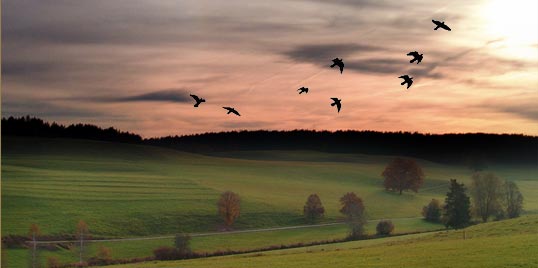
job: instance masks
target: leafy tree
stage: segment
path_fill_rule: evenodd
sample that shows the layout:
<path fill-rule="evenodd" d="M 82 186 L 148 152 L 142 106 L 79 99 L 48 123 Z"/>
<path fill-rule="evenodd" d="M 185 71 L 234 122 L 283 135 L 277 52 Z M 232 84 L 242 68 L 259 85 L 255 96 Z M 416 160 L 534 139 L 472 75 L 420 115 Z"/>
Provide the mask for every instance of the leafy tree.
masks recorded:
<path fill-rule="evenodd" d="M 222 194 L 220 199 L 217 204 L 219 213 L 223 219 L 226 226 L 229 228 L 240 215 L 240 199 L 239 195 L 231 191 L 227 191 Z"/>
<path fill-rule="evenodd" d="M 186 255 L 190 253 L 191 253 L 190 243 L 191 237 L 187 234 L 177 234 L 175 237 L 174 241 L 175 247 L 179 255 L 182 256 Z"/>
<path fill-rule="evenodd" d="M 446 227 L 451 227 L 457 229 L 463 228 L 469 225 L 471 217 L 470 212 L 470 200 L 466 193 L 466 190 L 463 183 L 459 184 L 455 179 L 450 179 L 450 187 L 445 199 L 444 216 L 443 220 Z"/>
<path fill-rule="evenodd" d="M 504 182 L 504 200 L 506 207 L 506 216 L 509 218 L 514 218 L 518 217 L 521 213 L 523 205 L 523 197 L 516 183 L 511 181 Z"/>
<path fill-rule="evenodd" d="M 376 231 L 378 235 L 389 235 L 393 232 L 394 228 L 394 224 L 389 220 L 383 220 L 379 221 L 376 227 Z"/>
<path fill-rule="evenodd" d="M 442 212 L 442 207 L 440 201 L 436 199 L 432 199 L 428 205 L 423 207 L 422 214 L 424 217 L 426 221 L 435 222 L 439 222 L 441 218 Z"/>
<path fill-rule="evenodd" d="M 360 237 L 364 232 L 364 226 L 367 222 L 364 205 L 362 199 L 358 197 L 355 193 L 349 192 L 340 198 L 340 202 L 341 206 L 340 212 L 346 216 L 346 221 L 350 227 L 351 230 L 349 236 L 350 239 L 356 239 Z"/>
<path fill-rule="evenodd" d="M 81 265 L 83 263 L 84 243 L 86 238 L 87 240 L 89 236 L 89 232 L 88 225 L 82 220 L 80 220 L 77 225 L 76 230 L 76 236 L 79 241 L 79 261 Z"/>
<path fill-rule="evenodd" d="M 502 180 L 491 173 L 474 173 L 471 179 L 472 180 L 471 195 L 473 203 L 473 207 L 476 214 L 478 216 L 485 222 L 487 221 L 490 216 L 495 215 L 502 212 L 501 199 L 502 201 Z"/>
<path fill-rule="evenodd" d="M 37 239 L 41 234 L 40 227 L 36 224 L 31 224 L 29 231 L 29 235 L 32 241 L 32 245 L 31 262 L 31 267 L 35 268 L 40 266 L 39 264 L 37 246 Z"/>
<path fill-rule="evenodd" d="M 392 162 L 388 164 L 382 174 L 384 178 L 384 182 L 383 183 L 386 190 L 399 191 L 400 196 L 403 190 L 411 190 L 418 193 L 418 190 L 422 185 L 424 181 L 424 174 L 421 168 L 414 159 L 400 158 L 395 158 Z"/>
<path fill-rule="evenodd" d="M 308 221 L 313 222 L 323 217 L 325 211 L 320 199 L 318 195 L 316 194 L 311 194 L 307 199 L 303 212 L 305 217 Z"/>

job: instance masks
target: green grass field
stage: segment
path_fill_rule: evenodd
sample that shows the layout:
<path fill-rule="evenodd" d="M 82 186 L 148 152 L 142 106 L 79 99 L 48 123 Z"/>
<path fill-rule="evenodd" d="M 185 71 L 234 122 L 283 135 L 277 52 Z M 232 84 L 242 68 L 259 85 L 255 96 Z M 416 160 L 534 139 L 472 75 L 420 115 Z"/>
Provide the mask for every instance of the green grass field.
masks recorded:
<path fill-rule="evenodd" d="M 242 199 L 242 214 L 235 226 L 236 229 L 249 229 L 306 224 L 301 214 L 306 197 L 312 193 L 318 193 L 326 209 L 325 222 L 339 220 L 338 198 L 346 192 L 355 191 L 364 201 L 370 219 L 418 217 L 422 207 L 433 198 L 443 199 L 450 177 L 467 182 L 471 173 L 466 167 L 445 165 L 419 160 L 426 175 L 425 185 L 418 194 L 405 193 L 401 196 L 382 190 L 380 175 L 385 166 L 394 157 L 353 154 L 335 154 L 306 151 L 227 152 L 209 156 L 188 153 L 157 147 L 80 140 L 3 137 L 2 168 L 2 235 L 14 234 L 25 235 L 31 223 L 37 223 L 44 234 L 73 234 L 77 221 L 83 218 L 87 222 L 93 235 L 104 237 L 130 237 L 164 235 L 182 232 L 209 232 L 217 230 L 220 224 L 216 211 L 216 202 L 221 192 L 229 190 L 239 193 Z M 199 251 L 210 251 L 217 249 L 261 247 L 277 244 L 314 241 L 342 237 L 342 230 L 335 228 L 274 234 L 237 235 L 231 240 L 219 236 L 193 239 L 193 247 Z M 501 166 L 490 168 L 503 178 L 516 181 L 523 192 L 526 212 L 538 212 L 538 166 Z M 113 249 L 113 257 L 147 256 L 155 246 L 171 242 L 156 240 L 126 244 L 106 245 Z M 397 224 L 401 232 L 430 230 L 439 228 L 419 221 Z M 9 250 L 7 259 L 13 262 L 21 261 L 28 256 L 26 251 Z M 72 252 L 64 251 L 54 252 L 66 260 L 72 259 Z"/>
<path fill-rule="evenodd" d="M 270 267 L 306 267 L 310 268 L 339 267 L 439 267 L 538 267 L 538 216 L 534 215 L 515 219 L 476 225 L 465 229 L 467 239 L 463 240 L 463 230 L 431 233 L 341 243 L 275 251 L 180 261 L 154 262 L 112 266 L 117 268 L 172 267 L 209 268 L 218 267 L 222 268 L 241 267 L 261 268 Z"/>

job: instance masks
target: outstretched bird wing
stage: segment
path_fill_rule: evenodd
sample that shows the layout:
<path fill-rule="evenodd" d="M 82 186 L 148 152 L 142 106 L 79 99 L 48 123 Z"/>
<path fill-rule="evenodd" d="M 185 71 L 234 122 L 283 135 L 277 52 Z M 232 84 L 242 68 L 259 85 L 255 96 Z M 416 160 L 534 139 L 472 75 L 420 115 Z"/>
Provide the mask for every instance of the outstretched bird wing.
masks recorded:
<path fill-rule="evenodd" d="M 419 56 L 419 53 L 416 51 L 412 51 L 414 52 L 410 52 L 406 55 L 410 56 L 417 57 Z"/>
<path fill-rule="evenodd" d="M 344 64 L 342 61 L 339 65 L 340 71 L 342 73 L 344 68 Z"/>
<path fill-rule="evenodd" d="M 337 98 L 330 98 L 337 103 L 339 102 L 339 99 Z"/>
<path fill-rule="evenodd" d="M 408 88 L 409 90 L 409 87 L 413 84 L 413 80 L 408 80 L 407 90 Z"/>
<path fill-rule="evenodd" d="M 237 116 L 241 116 L 238 111 L 237 112 L 234 108 L 231 112 L 237 115 Z"/>
<path fill-rule="evenodd" d="M 336 103 L 338 114 L 341 108 L 341 103 L 339 102 Z"/>
<path fill-rule="evenodd" d="M 451 31 L 451 27 L 450 29 L 446 24 L 440 24 L 439 26 L 444 29 L 448 31 Z"/>
<path fill-rule="evenodd" d="M 438 26 L 440 26 L 441 22 L 440 24 L 440 21 L 437 21 L 432 19 L 432 22 Z"/>
<path fill-rule="evenodd" d="M 403 75 L 397 78 L 407 79 L 408 75 Z"/>
<path fill-rule="evenodd" d="M 197 102 L 201 101 L 199 100 L 201 99 L 197 96 L 192 94 L 189 95 Z"/>

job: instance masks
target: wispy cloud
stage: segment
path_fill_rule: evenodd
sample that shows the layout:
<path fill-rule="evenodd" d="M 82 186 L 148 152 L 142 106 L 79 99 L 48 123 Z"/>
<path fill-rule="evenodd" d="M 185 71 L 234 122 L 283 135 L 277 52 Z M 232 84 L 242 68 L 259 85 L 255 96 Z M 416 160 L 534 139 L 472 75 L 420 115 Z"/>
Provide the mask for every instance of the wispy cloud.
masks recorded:
<path fill-rule="evenodd" d="M 89 100 L 95 101 L 104 102 L 164 102 L 183 103 L 192 102 L 193 100 L 189 95 L 189 94 L 186 90 L 178 89 L 170 89 L 166 90 L 163 90 L 146 93 L 140 94 L 121 97 L 113 96 L 108 96 L 94 97 Z"/>

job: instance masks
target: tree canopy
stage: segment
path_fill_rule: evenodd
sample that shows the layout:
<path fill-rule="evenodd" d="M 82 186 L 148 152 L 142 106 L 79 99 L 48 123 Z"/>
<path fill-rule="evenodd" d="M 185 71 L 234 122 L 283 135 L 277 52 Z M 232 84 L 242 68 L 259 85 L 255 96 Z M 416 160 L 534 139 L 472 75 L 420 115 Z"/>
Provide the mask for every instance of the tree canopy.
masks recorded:
<path fill-rule="evenodd" d="M 422 185 L 424 181 L 424 174 L 421 168 L 416 161 L 412 159 L 402 158 L 395 158 L 392 162 L 388 164 L 382 174 L 384 178 L 383 184 L 386 190 L 398 191 L 401 196 L 403 190 L 411 190 L 418 193 L 418 190 Z"/>

